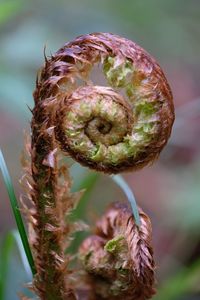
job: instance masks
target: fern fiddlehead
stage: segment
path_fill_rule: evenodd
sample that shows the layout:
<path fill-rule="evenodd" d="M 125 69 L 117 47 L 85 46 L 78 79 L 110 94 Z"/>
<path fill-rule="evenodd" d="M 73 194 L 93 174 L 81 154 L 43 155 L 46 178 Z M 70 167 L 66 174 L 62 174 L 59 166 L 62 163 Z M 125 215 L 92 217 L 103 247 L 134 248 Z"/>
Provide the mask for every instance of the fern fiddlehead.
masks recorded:
<path fill-rule="evenodd" d="M 37 269 L 37 275 L 35 279 L 35 287 L 41 299 L 75 299 L 75 295 L 67 280 L 68 273 L 67 266 L 69 259 L 64 256 L 65 242 L 65 237 L 70 231 L 70 225 L 64 223 L 64 215 L 72 209 L 74 198 L 70 193 L 70 181 L 66 168 L 58 163 L 59 148 L 80 163 L 92 169 L 112 174 L 130 170 L 137 170 L 154 161 L 157 157 L 169 138 L 174 118 L 174 114 L 171 90 L 161 69 L 151 56 L 133 42 L 115 35 L 106 33 L 95 33 L 79 37 L 65 45 L 49 59 L 47 59 L 38 77 L 34 94 L 35 106 L 33 110 L 31 151 L 32 167 L 31 165 L 32 184 L 30 190 L 30 195 L 35 207 L 33 227 L 35 234 L 33 245 Z M 107 85 L 97 85 L 92 82 L 91 75 L 97 65 L 100 69 Z M 62 183 L 64 179 L 68 182 L 67 186 Z M 129 251 L 130 242 L 126 242 Z M 151 239 L 148 235 L 148 244 Z M 132 246 L 131 253 L 135 252 Z M 153 269 L 152 264 L 148 268 Z M 120 208 L 116 211 L 120 213 Z"/>
<path fill-rule="evenodd" d="M 140 228 L 137 227 L 133 218 L 131 209 L 125 203 L 114 203 L 96 224 L 95 235 L 89 236 L 82 244 L 79 251 L 80 258 L 82 261 L 85 269 L 89 274 L 97 299 L 123 299 L 124 297 L 129 300 L 140 300 L 149 299 L 155 294 L 154 285 L 154 268 L 155 268 L 151 243 L 151 223 L 147 215 L 140 209 L 140 214 L 141 224 Z"/>

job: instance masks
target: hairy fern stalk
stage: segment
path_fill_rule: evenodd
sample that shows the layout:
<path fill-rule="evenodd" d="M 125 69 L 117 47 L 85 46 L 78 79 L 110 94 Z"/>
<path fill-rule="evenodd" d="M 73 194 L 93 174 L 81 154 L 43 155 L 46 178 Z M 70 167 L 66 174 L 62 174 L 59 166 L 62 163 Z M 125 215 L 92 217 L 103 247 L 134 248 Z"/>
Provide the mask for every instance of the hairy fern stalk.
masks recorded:
<path fill-rule="evenodd" d="M 68 221 L 68 217 L 78 202 L 80 195 L 70 193 L 71 183 L 68 167 L 63 163 L 62 154 L 70 156 L 83 165 L 101 172 L 112 174 L 124 171 L 134 171 L 152 163 L 156 159 L 168 140 L 174 119 L 174 112 L 171 90 L 160 67 L 150 55 L 132 41 L 109 33 L 95 33 L 81 36 L 66 44 L 49 59 L 45 58 L 45 63 L 38 75 L 34 95 L 35 105 L 33 109 L 31 143 L 26 145 L 31 157 L 30 164 L 26 163 L 26 174 L 24 180 L 29 198 L 34 206 L 28 213 L 29 219 L 30 239 L 37 272 L 34 278 L 33 287 L 38 296 L 43 300 L 84 299 L 90 300 L 111 299 L 120 299 L 135 300 L 150 299 L 155 292 L 154 267 L 153 252 L 151 244 L 151 224 L 147 215 L 140 209 L 141 227 L 136 226 L 132 212 L 126 204 L 114 203 L 97 222 L 93 230 L 93 234 L 83 241 L 78 253 L 82 266 L 82 270 L 70 270 L 69 265 L 72 258 L 64 253 L 70 242 L 70 237 L 75 227 Z M 92 82 L 91 73 L 97 66 L 107 82 L 106 86 L 97 85 Z"/>

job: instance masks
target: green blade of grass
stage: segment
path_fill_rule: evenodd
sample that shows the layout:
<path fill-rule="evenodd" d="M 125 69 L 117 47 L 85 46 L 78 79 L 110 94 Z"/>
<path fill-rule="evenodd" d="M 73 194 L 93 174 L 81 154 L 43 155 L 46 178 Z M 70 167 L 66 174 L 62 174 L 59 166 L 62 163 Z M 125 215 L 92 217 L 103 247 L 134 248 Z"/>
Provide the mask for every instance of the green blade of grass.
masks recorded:
<path fill-rule="evenodd" d="M 0 167 L 9 197 L 10 202 L 13 212 L 17 225 L 22 242 L 31 270 L 33 275 L 37 274 L 36 273 L 36 272 L 32 255 L 27 236 L 25 229 L 20 211 L 17 200 L 15 194 L 13 186 L 7 167 L 1 150 L 0 151 Z"/>
<path fill-rule="evenodd" d="M 126 196 L 128 200 L 130 203 L 134 217 L 136 225 L 139 227 L 140 225 L 140 219 L 137 205 L 135 197 L 132 190 L 131 189 L 127 183 L 123 178 L 121 175 L 113 175 L 115 176 L 111 176 L 112 180 L 120 187 Z"/>
<path fill-rule="evenodd" d="M 5 238 L 5 239 L 2 245 L 1 246 L 1 253 L 0 274 L 0 299 L 4 299 L 5 295 L 5 291 L 7 279 L 7 275 L 9 259 L 11 250 L 13 246 L 13 238 L 12 238 L 9 233 Z"/>
<path fill-rule="evenodd" d="M 26 255 L 19 232 L 16 228 L 8 233 L 8 235 L 11 235 L 18 249 L 20 255 L 21 261 L 28 277 L 31 278 L 32 276 L 32 272 Z"/>
<path fill-rule="evenodd" d="M 24 268 L 29 278 L 31 277 L 32 273 L 29 265 L 27 259 L 19 234 L 20 233 L 16 230 L 12 230 L 6 235 L 4 240 L 2 244 L 1 251 L 0 256 L 1 254 L 0 273 L 0 299 L 4 299 L 5 295 L 5 291 L 7 282 L 7 277 L 11 252 L 15 244 L 17 245 L 22 262 L 24 266 Z"/>

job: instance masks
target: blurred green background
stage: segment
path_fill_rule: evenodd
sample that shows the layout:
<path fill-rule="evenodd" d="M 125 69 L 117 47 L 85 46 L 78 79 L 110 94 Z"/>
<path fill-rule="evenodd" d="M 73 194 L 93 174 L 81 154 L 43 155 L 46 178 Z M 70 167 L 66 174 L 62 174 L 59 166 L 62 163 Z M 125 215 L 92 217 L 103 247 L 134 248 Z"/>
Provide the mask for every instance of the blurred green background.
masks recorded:
<path fill-rule="evenodd" d="M 17 196 L 24 192 L 20 191 L 19 180 L 22 173 L 20 163 L 20 154 L 23 147 L 24 130 L 29 131 L 29 124 L 31 117 L 28 107 L 33 108 L 32 92 L 34 88 L 37 70 L 44 62 L 43 51 L 45 44 L 47 56 L 51 54 L 67 42 L 79 35 L 98 31 L 115 33 L 133 40 L 143 47 L 155 57 L 162 67 L 172 88 L 176 110 L 176 120 L 171 138 L 160 158 L 154 165 L 139 172 L 125 174 L 124 177 L 133 189 L 139 203 L 152 219 L 154 245 L 157 268 L 157 277 L 158 295 L 153 299 L 162 300 L 191 300 L 200 299 L 200 136 L 200 87 L 199 83 L 200 73 L 200 1 L 196 0 L 185 1 L 181 0 L 72 0 L 33 0 L 8 0 L 0 2 L 0 143 L 12 176 Z M 24 259 L 20 260 L 22 254 L 15 245 L 12 235 L 6 235 L 10 230 L 16 227 L 4 185 L 0 177 L 0 293 L 3 300 L 13 300 L 18 299 L 17 292 L 27 292 L 23 285 L 32 279 L 27 267 L 23 265 Z M 124 200 L 124 196 L 109 178 L 105 176 L 100 176 L 95 185 L 83 199 L 78 216 L 94 221 L 96 217 L 110 201 L 119 200 Z M 73 188 L 92 186 L 97 178 L 85 169 L 74 164 L 72 174 L 77 179 Z"/>

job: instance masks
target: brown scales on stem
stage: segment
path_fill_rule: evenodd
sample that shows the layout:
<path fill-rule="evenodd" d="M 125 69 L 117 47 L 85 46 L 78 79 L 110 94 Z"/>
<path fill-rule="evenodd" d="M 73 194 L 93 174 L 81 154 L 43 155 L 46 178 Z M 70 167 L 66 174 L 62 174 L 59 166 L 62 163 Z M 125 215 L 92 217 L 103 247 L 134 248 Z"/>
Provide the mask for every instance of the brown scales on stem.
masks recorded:
<path fill-rule="evenodd" d="M 36 222 L 34 227 L 36 238 L 34 245 L 33 244 L 37 270 L 37 274 L 34 280 L 35 287 L 41 299 L 75 299 L 69 287 L 67 287 L 67 260 L 64 255 L 65 247 L 65 236 L 68 232 L 65 222 L 65 214 L 70 208 L 70 203 L 74 200 L 69 191 L 70 187 L 70 178 L 68 176 L 68 182 L 69 186 L 65 188 L 59 184 L 59 174 L 58 159 L 56 153 L 56 148 L 55 139 L 52 132 L 49 133 L 47 129 L 51 127 L 51 119 L 44 114 L 44 110 L 39 108 L 42 103 L 37 103 L 33 112 L 32 129 L 32 175 L 34 182 L 32 196 L 32 200 L 35 205 L 36 214 L 35 216 Z"/>
<path fill-rule="evenodd" d="M 161 69 L 151 56 L 133 42 L 115 35 L 104 33 L 94 33 L 94 34 L 82 36 L 65 45 L 49 59 L 45 58 L 45 64 L 38 77 L 34 94 L 35 106 L 33 110 L 31 142 L 30 150 L 31 164 L 27 178 L 28 196 L 34 205 L 31 217 L 31 241 L 37 272 L 34 281 L 34 288 L 41 299 L 46 300 L 78 299 L 78 287 L 73 287 L 70 280 L 71 272 L 68 267 L 70 258 L 64 254 L 66 246 L 66 240 L 69 236 L 72 228 L 65 218 L 76 205 L 77 197 L 70 193 L 71 183 L 68 170 L 59 159 L 60 149 L 85 166 L 107 173 L 118 173 L 124 171 L 139 169 L 155 160 L 166 143 L 170 135 L 174 117 L 172 95 L 166 79 Z M 94 242 L 90 247 L 98 246 L 103 256 L 105 239 L 110 246 L 109 240 L 114 238 L 119 230 L 125 235 L 125 240 L 119 242 L 120 250 L 117 254 L 117 258 L 122 265 L 118 273 L 112 268 L 116 262 L 116 257 L 110 261 L 110 256 L 106 252 L 105 259 L 108 265 L 106 278 L 103 282 L 100 295 L 95 295 L 95 291 L 91 289 L 90 279 L 88 284 L 91 294 L 87 299 L 119 299 L 123 295 L 127 295 L 128 299 L 149 299 L 154 292 L 154 267 L 151 244 L 151 228 L 149 219 L 141 210 L 140 215 L 142 223 L 140 230 L 135 226 L 131 212 L 126 207 L 118 205 L 111 208 L 102 219 L 97 227 L 96 237 L 89 240 Z M 100 66 L 110 87 L 94 86 L 90 78 L 90 74 L 94 65 Z M 93 276 L 101 265 L 97 265 L 92 272 L 92 288 L 102 282 L 102 278 Z M 116 279 L 112 289 L 113 294 L 109 295 L 112 275 Z M 129 281 L 127 287 L 123 279 L 128 274 Z M 124 221 L 119 219 L 120 214 Z M 128 254 L 128 260 L 124 259 Z"/>

